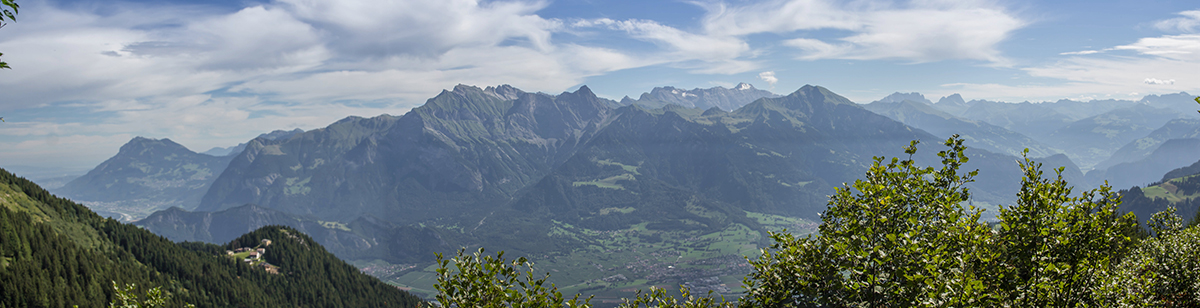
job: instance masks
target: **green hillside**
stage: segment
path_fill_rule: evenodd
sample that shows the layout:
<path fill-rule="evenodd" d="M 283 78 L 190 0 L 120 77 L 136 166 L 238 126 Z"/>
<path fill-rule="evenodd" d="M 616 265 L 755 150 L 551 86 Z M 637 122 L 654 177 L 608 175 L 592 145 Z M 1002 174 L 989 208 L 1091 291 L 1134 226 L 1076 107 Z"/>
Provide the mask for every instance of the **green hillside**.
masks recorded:
<path fill-rule="evenodd" d="M 339 260 L 306 235 L 286 227 L 265 227 L 222 246 L 197 243 L 177 244 L 132 225 L 101 217 L 79 204 L 52 195 L 28 180 L 0 169 L 0 253 L 3 257 L 0 270 L 0 307 L 103 307 L 114 299 L 113 284 L 123 285 L 134 284 L 142 290 L 158 286 L 171 295 L 169 306 L 181 306 L 186 302 L 201 307 L 414 307 L 420 302 L 418 298 L 359 272 L 353 267 Z M 274 241 L 265 261 L 280 267 L 280 273 L 274 274 L 224 256 L 226 250 L 265 238 Z"/>
<path fill-rule="evenodd" d="M 1166 210 L 1173 205 L 1177 210 L 1177 214 L 1184 218 L 1200 217 L 1200 178 L 1200 174 L 1191 174 L 1152 184 L 1144 188 L 1134 187 L 1121 192 L 1123 197 L 1121 206 L 1122 210 L 1134 213 L 1144 222 L 1155 213 Z"/>

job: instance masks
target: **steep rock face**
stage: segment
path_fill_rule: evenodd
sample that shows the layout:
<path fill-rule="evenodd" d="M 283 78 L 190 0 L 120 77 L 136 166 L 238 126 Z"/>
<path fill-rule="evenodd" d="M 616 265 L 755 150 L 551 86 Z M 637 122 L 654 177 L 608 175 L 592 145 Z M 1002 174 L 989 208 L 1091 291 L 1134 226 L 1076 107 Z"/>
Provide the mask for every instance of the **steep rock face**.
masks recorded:
<path fill-rule="evenodd" d="M 285 141 L 252 143 L 206 196 L 199 209 L 211 211 L 252 203 L 293 213 L 310 214 L 327 219 L 349 221 L 366 214 L 392 218 L 401 223 L 459 213 L 466 206 L 503 203 L 527 183 L 540 177 L 571 154 L 573 150 L 607 120 L 612 109 L 586 87 L 556 96 L 538 93 L 526 93 L 509 86 L 481 88 L 460 85 L 431 99 L 424 105 L 399 118 L 348 119 L 324 129 L 301 134 Z M 347 133 L 339 135 L 327 133 L 344 126 Z"/>
<path fill-rule="evenodd" d="M 120 208 L 130 207 L 140 209 L 134 213 L 148 214 L 152 211 L 177 206 L 189 208 L 195 207 L 216 176 L 225 169 L 232 157 L 219 157 L 196 153 L 168 139 L 155 139 L 136 137 L 121 147 L 118 154 L 102 163 L 85 175 L 69 182 L 53 192 L 89 205 L 105 212 L 119 212 Z"/>
<path fill-rule="evenodd" d="M 1045 157 L 1054 155 L 1057 151 L 1033 139 L 1015 132 L 984 122 L 960 118 L 938 110 L 930 105 L 910 100 L 895 102 L 887 102 L 881 100 L 863 106 L 864 108 L 911 126 L 924 130 L 939 137 L 946 138 L 957 133 L 964 138 L 968 147 L 1016 156 L 1020 156 L 1024 149 L 1030 149 L 1030 157 Z M 953 104 L 944 97 L 938 104 Z"/>
<path fill-rule="evenodd" d="M 732 88 L 716 87 L 705 89 L 684 90 L 673 87 L 656 87 L 651 92 L 643 93 L 638 100 L 632 100 L 627 97 L 621 101 L 622 105 L 638 104 L 647 108 L 659 108 L 672 104 L 690 108 L 708 109 L 716 107 L 728 111 L 732 111 L 758 99 L 766 97 L 778 97 L 780 96 L 765 90 L 756 89 L 752 85 L 741 83 Z"/>

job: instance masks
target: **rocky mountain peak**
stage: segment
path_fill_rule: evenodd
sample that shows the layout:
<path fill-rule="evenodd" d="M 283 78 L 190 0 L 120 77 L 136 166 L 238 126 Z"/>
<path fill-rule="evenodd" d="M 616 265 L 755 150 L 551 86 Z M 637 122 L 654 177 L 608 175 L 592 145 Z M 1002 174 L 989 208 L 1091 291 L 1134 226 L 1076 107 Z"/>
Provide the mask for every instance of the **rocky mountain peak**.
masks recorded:
<path fill-rule="evenodd" d="M 960 94 L 954 92 L 954 94 L 940 98 L 936 105 L 943 105 L 964 106 L 967 104 Z"/>
<path fill-rule="evenodd" d="M 896 92 L 877 101 L 880 102 L 901 102 L 907 100 L 911 100 L 917 102 L 933 105 L 933 102 L 927 99 L 921 94 L 917 92 L 906 93 Z"/>

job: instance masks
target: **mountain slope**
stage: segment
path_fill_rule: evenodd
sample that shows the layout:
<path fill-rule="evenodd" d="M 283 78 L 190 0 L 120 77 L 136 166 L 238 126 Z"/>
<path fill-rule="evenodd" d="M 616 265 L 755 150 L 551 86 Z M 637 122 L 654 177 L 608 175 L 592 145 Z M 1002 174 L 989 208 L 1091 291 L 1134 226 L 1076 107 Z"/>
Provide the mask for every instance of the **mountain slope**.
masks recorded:
<path fill-rule="evenodd" d="M 1157 149 L 1166 141 L 1172 139 L 1200 138 L 1200 120 L 1194 119 L 1173 119 L 1144 137 L 1137 139 L 1126 144 L 1113 153 L 1108 159 L 1096 165 L 1095 169 L 1105 169 L 1120 163 L 1137 161 L 1145 158 Z"/>
<path fill-rule="evenodd" d="M 483 89 L 460 85 L 431 99 L 424 105 L 399 118 L 347 119 L 325 128 L 307 132 L 284 141 L 257 140 L 232 162 L 230 168 L 217 179 L 196 210 L 215 211 L 250 203 L 298 214 L 314 215 L 323 219 L 349 221 L 366 214 L 392 218 L 401 224 L 432 218 L 479 213 L 462 211 L 467 207 L 506 202 L 518 190 L 542 176 L 553 166 L 564 160 L 606 120 L 612 109 L 586 87 L 556 96 L 539 93 L 526 93 L 509 86 Z M 355 131 L 351 134 L 336 134 L 338 130 Z"/>
<path fill-rule="evenodd" d="M 1170 121 L 1181 116 L 1177 113 L 1172 111 L 1139 104 L 1132 107 L 1115 110 L 1077 121 L 1056 130 L 1044 137 L 1043 141 L 1060 147 L 1069 157 L 1083 168 L 1090 169 L 1113 154 L 1114 150 L 1138 138 L 1146 135 Z"/>
<path fill-rule="evenodd" d="M 706 109 L 717 108 L 727 111 L 732 111 L 760 98 L 769 97 L 780 97 L 776 94 L 755 88 L 751 85 L 744 83 L 740 83 L 736 86 L 728 89 L 720 86 L 707 89 L 696 88 L 691 90 L 685 90 L 672 87 L 656 87 L 649 92 L 643 93 L 636 101 L 627 97 L 620 101 L 622 105 L 637 104 L 647 108 L 659 108 L 672 104 L 690 108 Z"/>
<path fill-rule="evenodd" d="M 1155 213 L 1166 210 L 1170 207 L 1176 207 L 1176 214 L 1185 219 L 1185 222 L 1196 217 L 1200 211 L 1200 176 L 1195 172 L 1183 172 L 1200 170 L 1193 168 L 1180 168 L 1169 173 L 1165 176 L 1163 181 L 1154 183 L 1143 188 L 1135 186 L 1126 190 L 1121 190 L 1122 200 L 1121 209 L 1135 214 L 1144 225 Z M 1200 162 L 1191 166 L 1193 167 L 1200 166 Z"/>
<path fill-rule="evenodd" d="M 241 143 L 237 145 L 229 147 L 216 147 L 201 153 L 214 156 L 230 156 L 240 154 L 246 147 L 249 143 Z M 304 132 L 302 129 L 297 128 L 290 131 L 282 130 L 276 130 L 269 133 L 261 134 L 255 138 L 264 138 L 270 140 L 285 139 Z"/>
<path fill-rule="evenodd" d="M 1030 137 L 1036 140 L 1050 144 L 1045 138 L 1050 133 L 1073 122 L 1072 118 L 1042 105 L 1025 102 L 1016 104 L 1000 102 L 974 100 L 967 103 L 971 106 L 957 116 L 969 119 L 989 123 Z"/>
<path fill-rule="evenodd" d="M 120 217 L 126 221 L 138 219 L 154 211 L 176 206 L 190 208 L 197 205 L 215 177 L 226 168 L 232 157 L 219 157 L 196 153 L 168 139 L 153 139 L 136 137 L 121 147 L 118 153 L 84 175 L 55 190 L 57 194 L 85 203 L 96 210 L 109 215 Z"/>
<path fill-rule="evenodd" d="M 968 147 L 1016 156 L 1020 156 L 1024 149 L 1029 149 L 1030 157 L 1045 157 L 1053 155 L 1057 152 L 1045 145 L 1021 134 L 984 122 L 960 118 L 938 110 L 927 104 L 910 100 L 891 102 L 881 100 L 863 106 L 864 108 L 903 123 L 926 131 L 943 138 L 947 138 L 957 133 L 964 138 Z"/>
<path fill-rule="evenodd" d="M 420 302 L 418 298 L 365 275 L 331 255 L 305 235 L 286 227 L 268 227 L 242 237 L 251 240 L 269 238 L 274 242 L 267 247 L 266 262 L 280 267 L 277 275 L 225 256 L 226 249 L 248 245 L 246 239 L 223 246 L 191 243 L 180 245 L 136 227 L 100 217 L 83 206 L 55 196 L 28 181 L 0 169 L 0 189 L 5 194 L 0 203 L 0 286 L 0 307 L 61 307 L 75 305 L 94 307 L 105 306 L 114 296 L 112 284 L 135 284 L 142 288 L 161 287 L 173 297 L 166 305 L 175 306 L 190 303 L 202 307 L 269 307 L 302 306 L 413 307 Z"/>
<path fill-rule="evenodd" d="M 435 229 L 393 225 L 376 219 L 362 218 L 346 223 L 319 220 L 315 218 L 287 213 L 254 205 L 248 204 L 216 212 L 191 212 L 177 208 L 157 212 L 133 224 L 177 242 L 194 241 L 213 243 L 227 243 L 247 232 L 273 225 L 286 226 L 308 235 L 338 257 L 345 260 L 382 260 L 393 263 L 407 263 L 433 261 L 434 252 L 451 253 L 455 247 L 451 247 Z"/>
<path fill-rule="evenodd" d="M 1186 166 L 1200 159 L 1200 138 L 1188 138 L 1186 139 L 1172 139 L 1165 142 L 1144 158 L 1137 161 L 1117 164 L 1107 169 L 1102 169 L 1093 170 L 1087 173 L 1088 181 L 1094 185 L 1098 185 L 1107 180 L 1110 185 L 1116 188 L 1126 188 L 1138 185 L 1143 185 L 1160 180 L 1162 175 L 1174 169 Z"/>

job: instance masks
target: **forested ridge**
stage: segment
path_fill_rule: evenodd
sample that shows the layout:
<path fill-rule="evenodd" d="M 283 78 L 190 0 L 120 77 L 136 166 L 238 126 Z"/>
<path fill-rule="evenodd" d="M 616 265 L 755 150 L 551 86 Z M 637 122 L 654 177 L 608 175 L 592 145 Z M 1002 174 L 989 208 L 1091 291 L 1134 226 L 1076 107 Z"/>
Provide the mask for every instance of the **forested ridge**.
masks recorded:
<path fill-rule="evenodd" d="M 287 227 L 269 226 L 248 234 L 224 246 L 199 243 L 175 243 L 138 227 L 103 218 L 79 204 L 52 195 L 32 182 L 0 169 L 0 253 L 3 257 L 0 272 L 0 307 L 103 307 L 115 299 L 114 285 L 137 285 L 138 293 L 157 286 L 170 295 L 167 305 L 174 307 L 188 303 L 202 307 L 416 307 L 421 299 L 364 274 L 335 257 L 306 235 Z M 258 241 L 264 238 L 272 239 L 271 253 L 265 256 L 270 263 L 281 266 L 281 274 L 275 275 L 225 256 L 223 251 L 247 241 Z"/>

